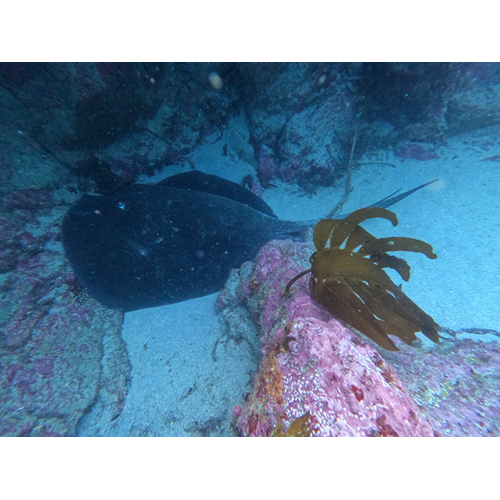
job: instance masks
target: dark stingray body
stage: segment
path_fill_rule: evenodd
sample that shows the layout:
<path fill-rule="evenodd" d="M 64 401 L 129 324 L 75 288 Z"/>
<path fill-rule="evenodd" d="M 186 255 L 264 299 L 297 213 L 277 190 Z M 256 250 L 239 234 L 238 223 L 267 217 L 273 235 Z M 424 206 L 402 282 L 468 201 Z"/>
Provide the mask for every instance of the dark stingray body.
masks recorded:
<path fill-rule="evenodd" d="M 159 185 L 182 189 L 211 193 L 231 199 L 240 203 L 251 207 L 269 216 L 276 217 L 276 216 L 269 205 L 253 193 L 240 185 L 214 175 L 203 173 L 197 170 L 193 170 L 188 172 L 169 177 L 158 183 Z"/>
<path fill-rule="evenodd" d="M 307 224 L 279 220 L 264 202 L 244 188 L 214 176 L 197 173 L 189 179 L 190 173 L 172 177 L 156 185 L 136 185 L 123 192 L 107 196 L 84 196 L 69 209 L 63 221 L 62 238 L 65 251 L 78 278 L 94 298 L 111 308 L 127 311 L 173 303 L 217 292 L 222 288 L 232 269 L 253 258 L 261 247 L 272 239 L 295 236 L 306 228 Z M 269 210 L 269 216 L 258 209 L 262 202 Z M 236 201 L 242 193 L 242 202 Z M 212 177 L 223 182 L 216 183 Z"/>

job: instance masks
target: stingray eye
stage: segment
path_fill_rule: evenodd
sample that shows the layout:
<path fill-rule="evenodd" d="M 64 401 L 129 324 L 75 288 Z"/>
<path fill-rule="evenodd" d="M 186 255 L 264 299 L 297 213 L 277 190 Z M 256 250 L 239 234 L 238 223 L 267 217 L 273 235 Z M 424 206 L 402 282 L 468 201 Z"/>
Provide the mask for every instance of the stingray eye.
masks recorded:
<path fill-rule="evenodd" d="M 125 204 L 121 202 L 118 203 L 118 208 L 124 210 L 125 208 Z"/>

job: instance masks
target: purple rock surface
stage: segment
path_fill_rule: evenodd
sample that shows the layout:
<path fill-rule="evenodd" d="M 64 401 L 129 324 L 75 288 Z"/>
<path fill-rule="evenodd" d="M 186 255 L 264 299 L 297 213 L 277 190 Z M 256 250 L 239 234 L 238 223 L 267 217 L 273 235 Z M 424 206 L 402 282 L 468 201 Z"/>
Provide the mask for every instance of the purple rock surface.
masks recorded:
<path fill-rule="evenodd" d="M 59 241 L 59 225 L 66 208 L 57 205 L 50 194 L 33 191 L 27 195 L 23 191 L 3 198 L 0 213 L 0 233 L 7 236 L 1 242 L 1 253 L 9 258 L 2 260 L 3 270 L 0 297 L 0 436 L 75 436 L 82 417 L 90 411 L 98 400 L 105 400 L 108 412 L 106 416 L 109 420 L 120 413 L 124 403 L 130 369 L 128 361 L 118 354 L 126 349 L 120 337 L 123 314 L 105 308 L 90 298 L 71 271 Z M 102 358 L 111 349 L 117 350 L 116 363 L 110 367 L 103 367 Z"/>

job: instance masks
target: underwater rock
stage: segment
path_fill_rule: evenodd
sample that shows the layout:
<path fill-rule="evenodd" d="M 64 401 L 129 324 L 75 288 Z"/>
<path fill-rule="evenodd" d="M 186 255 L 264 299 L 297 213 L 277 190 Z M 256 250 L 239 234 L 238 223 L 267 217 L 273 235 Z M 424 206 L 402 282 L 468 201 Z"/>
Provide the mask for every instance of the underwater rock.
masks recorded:
<path fill-rule="evenodd" d="M 258 172 L 259 178 L 265 186 L 268 186 L 271 182 L 275 180 L 277 175 L 277 164 L 275 160 L 275 155 L 273 150 L 266 145 L 262 145 L 259 152 L 258 161 L 259 165 L 258 168 Z"/>
<path fill-rule="evenodd" d="M 246 436 L 271 435 L 276 427 L 278 412 L 285 431 L 292 422 L 309 411 L 311 433 L 316 436 L 434 436 L 432 428 L 390 365 L 383 360 L 374 347 L 333 318 L 312 300 L 307 283 L 298 281 L 296 290 L 289 299 L 282 301 L 282 295 L 288 281 L 303 268 L 312 249 L 310 244 L 272 241 L 262 248 L 253 263 L 253 268 L 250 273 L 247 265 L 240 274 L 243 280 L 232 293 L 248 308 L 250 316 L 261 326 L 261 343 L 264 356 L 250 392 L 241 406 L 234 409 L 235 426 L 240 434 Z M 224 290 L 221 305 L 235 303 L 228 298 L 229 291 Z"/>
<path fill-rule="evenodd" d="M 500 380 L 497 375 L 500 371 L 500 340 L 486 342 L 481 339 L 483 332 L 476 330 L 474 335 L 468 335 L 469 338 L 461 338 L 463 331 L 453 332 L 455 338 L 443 337 L 439 347 L 425 348 L 419 341 L 410 347 L 396 338 L 395 341 L 401 353 L 394 353 L 386 351 L 381 354 L 392 366 L 414 398 L 422 412 L 432 425 L 436 433 L 442 436 L 465 437 L 500 436 Z"/>
<path fill-rule="evenodd" d="M 409 142 L 394 151 L 396 155 L 404 159 L 416 159 L 422 161 L 427 161 L 435 159 L 439 159 L 438 153 L 431 147 L 413 142 Z"/>
<path fill-rule="evenodd" d="M 45 251 L 35 257 L 20 263 L 21 270 L 11 273 L 8 283 L 3 286 L 4 297 L 10 297 L 10 306 L 3 301 L 1 305 L 4 312 L 1 327 L 2 332 L 0 350 L 0 436 L 75 436 L 80 419 L 91 409 L 101 388 L 113 394 L 109 398 L 110 418 L 121 412 L 127 388 L 127 367 L 117 366 L 111 381 L 103 379 L 101 362 L 103 355 L 103 338 L 110 337 L 120 338 L 122 314 L 106 309 L 89 297 L 71 273 L 65 272 L 61 257 Z"/>
<path fill-rule="evenodd" d="M 64 211 L 64 207 L 54 207 L 51 213 L 22 209 L 24 196 L 10 196 L 8 201 L 17 204 L 17 208 L 8 212 L 4 206 L 0 207 L 1 233 L 7 238 L 0 247 L 0 255 L 8 250 L 9 261 L 0 286 L 0 436 L 70 436 L 76 434 L 80 420 L 100 401 L 106 401 L 103 419 L 111 420 L 121 412 L 127 391 L 130 368 L 126 359 L 115 354 L 116 362 L 108 367 L 102 362 L 110 345 L 115 346 L 114 352 L 126 352 L 120 336 L 123 315 L 105 308 L 90 298 L 69 268 L 69 264 L 64 258 L 58 227 Z M 22 226 L 25 211 L 29 224 Z"/>
<path fill-rule="evenodd" d="M 500 341 L 484 341 L 490 332 L 476 329 L 453 332 L 444 328 L 440 345 L 419 340 L 407 345 L 397 337 L 392 337 L 400 352 L 390 352 L 364 339 L 341 324 L 312 300 L 306 280 L 298 280 L 290 298 L 282 300 L 284 288 L 292 277 L 307 266 L 309 255 L 314 249 L 312 243 L 272 241 L 261 249 L 253 262 L 247 262 L 232 274 L 232 278 L 219 296 L 218 308 L 228 310 L 243 305 L 260 329 L 263 357 L 251 389 L 240 406 L 233 409 L 234 425 L 239 435 L 248 436 L 271 436 L 277 426 L 278 412 L 285 432 L 293 421 L 310 411 L 310 426 L 313 436 L 353 436 L 357 435 L 380 436 L 500 436 L 500 380 L 496 375 L 500 370 Z M 498 331 L 488 336 L 500 339 Z"/>

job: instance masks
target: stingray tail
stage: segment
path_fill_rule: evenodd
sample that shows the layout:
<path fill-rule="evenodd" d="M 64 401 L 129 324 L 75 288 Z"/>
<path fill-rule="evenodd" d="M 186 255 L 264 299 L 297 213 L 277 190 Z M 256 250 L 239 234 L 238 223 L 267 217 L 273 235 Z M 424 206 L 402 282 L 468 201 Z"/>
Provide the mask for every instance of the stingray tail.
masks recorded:
<path fill-rule="evenodd" d="M 438 181 L 440 179 L 436 179 L 429 182 L 421 185 L 411 190 L 405 192 L 397 196 L 393 196 L 401 190 L 401 188 L 395 192 L 387 197 L 369 206 L 374 207 L 387 208 L 392 205 L 398 202 L 407 197 L 413 193 L 433 183 Z"/>
<path fill-rule="evenodd" d="M 308 230 L 314 227 L 321 219 L 316 219 L 314 220 L 297 222 L 291 221 L 285 221 L 281 220 L 281 227 L 275 230 L 274 233 L 276 239 L 291 239 L 294 241 L 304 241 L 308 236 Z"/>
<path fill-rule="evenodd" d="M 307 236 L 308 229 L 312 228 L 322 219 L 317 219 L 313 220 L 300 222 L 284 221 L 280 221 L 280 227 L 274 231 L 275 237 L 278 239 L 291 239 L 295 241 L 303 241 Z M 370 207 L 388 208 L 419 190 L 429 185 L 438 181 L 440 179 L 435 179 L 403 193 L 397 196 L 394 196 L 402 189 L 400 189 L 388 196 L 369 206 Z M 343 219 L 349 214 L 338 215 L 332 218 L 336 220 Z"/>

